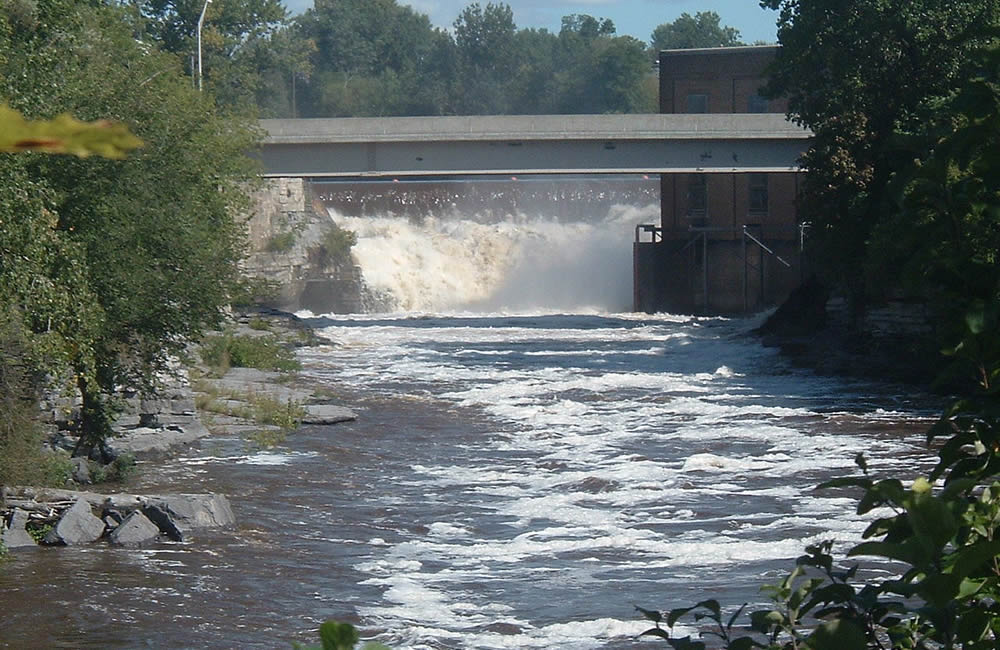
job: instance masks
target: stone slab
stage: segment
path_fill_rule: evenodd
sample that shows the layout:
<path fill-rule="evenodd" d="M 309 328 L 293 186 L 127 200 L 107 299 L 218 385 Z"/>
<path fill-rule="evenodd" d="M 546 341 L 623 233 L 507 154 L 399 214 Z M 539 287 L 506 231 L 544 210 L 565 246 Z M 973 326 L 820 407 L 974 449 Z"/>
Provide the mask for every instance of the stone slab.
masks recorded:
<path fill-rule="evenodd" d="M 307 405 L 305 408 L 306 413 L 302 420 L 302 424 L 323 425 L 327 425 L 357 420 L 357 415 L 352 411 L 344 407 L 332 405 Z"/>

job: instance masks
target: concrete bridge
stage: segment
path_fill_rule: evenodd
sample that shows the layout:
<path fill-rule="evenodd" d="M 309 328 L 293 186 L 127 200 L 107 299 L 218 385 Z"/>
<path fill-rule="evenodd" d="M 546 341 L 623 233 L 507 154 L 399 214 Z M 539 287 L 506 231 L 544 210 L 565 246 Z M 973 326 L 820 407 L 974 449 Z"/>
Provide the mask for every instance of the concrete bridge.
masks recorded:
<path fill-rule="evenodd" d="M 788 172 L 799 170 L 799 158 L 805 150 L 811 133 L 787 121 L 783 114 L 669 114 L 413 117 L 260 120 L 261 127 L 268 133 L 258 155 L 268 177 L 378 177 L 519 174 Z"/>

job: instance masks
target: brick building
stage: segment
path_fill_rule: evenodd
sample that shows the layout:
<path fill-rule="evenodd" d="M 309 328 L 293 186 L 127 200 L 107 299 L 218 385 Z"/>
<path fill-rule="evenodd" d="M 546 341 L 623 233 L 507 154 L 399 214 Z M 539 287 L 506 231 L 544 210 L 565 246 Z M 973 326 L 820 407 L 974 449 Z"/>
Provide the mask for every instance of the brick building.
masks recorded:
<path fill-rule="evenodd" d="M 798 173 L 679 173 L 661 175 L 661 222 L 656 230 L 646 229 L 654 241 L 636 245 L 636 309 L 640 311 L 665 311 L 707 313 L 732 313 L 757 310 L 780 302 L 801 281 L 800 234 L 796 214 Z M 779 45 L 661 51 L 659 61 L 660 113 L 786 113 L 787 101 L 768 100 L 760 95 L 767 65 L 773 60 Z"/>

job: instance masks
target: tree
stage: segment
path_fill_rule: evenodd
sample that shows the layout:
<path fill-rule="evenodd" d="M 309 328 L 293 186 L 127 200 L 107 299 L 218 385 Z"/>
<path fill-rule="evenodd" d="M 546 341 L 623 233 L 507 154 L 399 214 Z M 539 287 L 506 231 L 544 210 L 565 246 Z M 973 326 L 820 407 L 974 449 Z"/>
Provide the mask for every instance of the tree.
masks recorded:
<path fill-rule="evenodd" d="M 571 15 L 563 18 L 559 39 L 557 70 L 554 81 L 557 91 L 556 110 L 565 113 L 591 113 L 632 112 L 650 108 L 643 104 L 643 80 L 651 74 L 641 41 L 628 36 L 616 37 L 613 21 L 585 15 Z"/>
<path fill-rule="evenodd" d="M 320 0 L 315 7 L 298 18 L 299 35 L 315 42 L 317 50 L 312 60 L 315 73 L 304 90 L 304 114 L 319 117 L 374 115 L 427 114 L 447 105 L 446 90 L 441 84 L 442 74 L 451 79 L 450 68 L 454 60 L 450 35 L 432 27 L 427 16 L 415 13 L 411 8 L 399 6 L 395 0 L 342 0 L 334 2 Z"/>
<path fill-rule="evenodd" d="M 299 116 L 299 87 L 310 80 L 314 68 L 312 60 L 317 51 L 316 41 L 299 34 L 300 28 L 296 23 L 279 31 L 273 35 L 266 47 L 262 44 L 258 45 L 260 74 L 263 82 L 257 90 L 256 101 L 262 117 L 288 117 L 295 118 Z"/>
<path fill-rule="evenodd" d="M 792 119 L 814 131 L 814 139 L 803 160 L 806 171 L 800 215 L 810 223 L 814 255 L 829 280 L 846 291 L 856 317 L 862 314 L 869 290 L 864 273 L 867 256 L 879 254 L 867 248 L 872 230 L 892 211 L 887 192 L 892 176 L 915 158 L 926 156 L 926 133 L 936 106 L 967 78 L 971 52 L 992 38 L 989 30 L 1000 20 L 1000 3 L 995 0 L 916 0 L 902 4 L 872 0 L 844 3 L 831 0 L 762 0 L 761 6 L 779 10 L 778 35 L 781 47 L 766 90 L 771 97 L 787 96 Z M 907 151 L 899 145 L 903 136 L 923 142 Z"/>
<path fill-rule="evenodd" d="M 41 117 L 66 110 L 84 119 L 109 118 L 128 124 L 146 145 L 124 161 L 39 156 L 8 162 L 3 224 L 19 219 L 9 232 L 0 277 L 4 303 L 17 306 L 29 331 L 55 352 L 44 360 L 51 375 L 60 377 L 67 366 L 84 399 L 80 448 L 99 444 L 110 432 L 114 396 L 120 388 L 152 391 L 170 356 L 216 321 L 241 279 L 237 265 L 243 249 L 242 229 L 235 216 L 246 203 L 246 184 L 256 176 L 246 153 L 256 141 L 250 124 L 215 107 L 208 93 L 195 92 L 175 57 L 138 41 L 118 8 L 61 0 L 33 5 L 28 16 L 7 14 L 7 21 L 18 21 L 5 43 L 6 59 L 0 69 L 3 91 L 25 115 Z"/>
<path fill-rule="evenodd" d="M 154 41 L 164 50 L 179 55 L 191 74 L 195 74 L 198 53 L 197 40 L 197 24 L 204 9 L 205 15 L 202 27 L 202 69 L 205 84 L 214 90 L 218 103 L 229 106 L 252 105 L 255 95 L 262 86 L 262 71 L 266 66 L 271 39 L 285 22 L 288 13 L 281 0 L 216 0 L 207 4 L 204 0 L 117 0 L 115 4 L 125 5 L 135 31 Z"/>
<path fill-rule="evenodd" d="M 467 114 L 509 113 L 511 109 L 507 89 L 519 64 L 514 46 L 516 30 L 510 5 L 489 3 L 484 7 L 477 3 L 473 3 L 464 9 L 454 23 L 454 30 L 458 61 L 458 111 Z"/>
<path fill-rule="evenodd" d="M 892 210 L 872 231 L 869 247 L 880 253 L 868 256 L 868 277 L 880 279 L 881 286 L 903 286 L 910 294 L 922 297 L 941 315 L 964 314 L 980 305 L 1000 305 L 1000 155 L 1000 49 L 991 48 L 971 54 L 974 74 L 953 96 L 939 106 L 929 129 L 929 151 L 918 164 L 897 174 L 890 188 Z M 964 325 L 956 319 L 940 318 L 939 322 L 953 329 Z M 945 331 L 947 340 L 958 338 L 954 331 Z"/>
<path fill-rule="evenodd" d="M 663 23 L 655 28 L 651 36 L 651 49 L 656 57 L 661 50 L 676 49 L 683 49 L 738 46 L 743 44 L 740 40 L 740 32 L 734 28 L 721 25 L 721 17 L 716 13 L 711 11 L 697 12 L 694 17 L 685 12 L 671 23 Z"/>

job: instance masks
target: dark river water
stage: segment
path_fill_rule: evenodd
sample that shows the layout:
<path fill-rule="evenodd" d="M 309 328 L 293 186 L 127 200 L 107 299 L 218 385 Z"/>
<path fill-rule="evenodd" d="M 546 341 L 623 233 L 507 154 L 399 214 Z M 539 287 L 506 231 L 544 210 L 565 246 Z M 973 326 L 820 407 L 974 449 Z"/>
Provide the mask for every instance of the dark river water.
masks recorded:
<path fill-rule="evenodd" d="M 761 601 L 757 586 L 785 571 L 807 543 L 830 538 L 843 545 L 857 539 L 863 524 L 851 516 L 852 502 L 842 494 L 819 494 L 811 488 L 825 478 L 850 472 L 856 452 L 868 453 L 876 470 L 890 462 L 922 463 L 920 406 L 892 387 L 813 376 L 794 369 L 743 332 L 751 324 L 740 321 L 602 314 L 539 315 L 402 315 L 319 317 L 311 322 L 338 343 L 305 352 L 306 371 L 360 413 L 356 424 L 302 428 L 277 449 L 256 452 L 240 439 L 207 439 L 201 450 L 146 470 L 135 490 L 214 491 L 229 495 L 240 527 L 138 551 L 97 546 L 22 553 L 0 570 L 1 645 L 30 648 L 272 648 L 310 639 L 310 631 L 326 618 L 346 620 L 395 648 L 624 648 L 657 644 L 634 639 L 645 627 L 632 605 L 665 608 L 690 604 L 711 594 L 729 606 Z"/>

